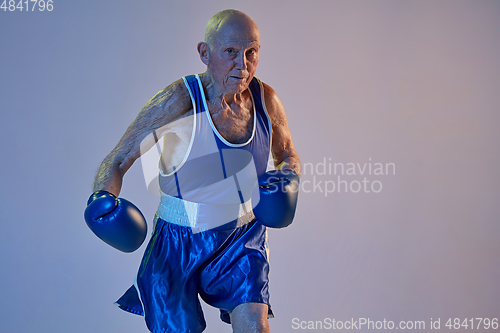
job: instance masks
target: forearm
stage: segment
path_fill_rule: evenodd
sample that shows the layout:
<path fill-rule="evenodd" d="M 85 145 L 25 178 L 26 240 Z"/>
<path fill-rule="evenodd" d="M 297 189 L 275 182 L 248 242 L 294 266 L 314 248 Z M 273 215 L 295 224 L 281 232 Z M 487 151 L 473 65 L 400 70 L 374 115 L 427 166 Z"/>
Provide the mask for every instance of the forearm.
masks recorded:
<path fill-rule="evenodd" d="M 103 161 L 100 166 L 93 185 L 93 191 L 102 190 L 108 191 L 116 196 L 118 196 L 121 190 L 123 177 L 124 172 L 120 169 L 120 164 L 115 162 L 108 155 Z"/>
<path fill-rule="evenodd" d="M 293 153 L 283 158 L 279 161 L 276 161 L 276 169 L 281 170 L 285 169 L 289 169 L 294 170 L 299 176 L 301 173 L 301 169 L 299 156 L 295 153 Z"/>

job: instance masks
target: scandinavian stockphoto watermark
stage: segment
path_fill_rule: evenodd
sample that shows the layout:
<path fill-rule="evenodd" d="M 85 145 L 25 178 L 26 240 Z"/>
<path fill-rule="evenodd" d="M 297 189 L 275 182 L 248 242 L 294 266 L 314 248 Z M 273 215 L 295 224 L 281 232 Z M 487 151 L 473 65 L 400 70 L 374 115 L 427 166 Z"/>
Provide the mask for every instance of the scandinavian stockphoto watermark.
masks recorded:
<path fill-rule="evenodd" d="M 387 176 L 396 176 L 396 165 L 392 162 L 374 162 L 370 156 L 365 162 L 348 162 L 348 163 L 332 161 L 331 157 L 328 158 L 324 157 L 322 161 L 315 163 L 302 163 L 302 175 L 300 187 L 301 193 L 323 193 L 325 197 L 335 193 L 380 193 L 383 189 L 382 179 Z"/>
<path fill-rule="evenodd" d="M 413 330 L 428 331 L 445 329 L 450 330 L 497 330 L 499 327 L 498 318 L 470 317 L 460 318 L 431 318 L 427 320 L 389 320 L 385 318 L 381 319 L 375 319 L 361 317 L 357 318 L 352 318 L 345 320 L 340 320 L 333 318 L 325 318 L 322 320 L 303 320 L 299 318 L 293 318 L 291 326 L 292 330 L 338 330 L 342 331 L 359 330 L 363 331 L 374 330 Z"/>
<path fill-rule="evenodd" d="M 254 208 L 259 199 L 257 188 L 257 173 L 252 155 L 247 150 L 233 149 L 220 149 L 214 136 L 207 136 L 201 143 L 203 149 L 199 149 L 200 143 L 193 146 L 196 121 L 192 115 L 163 126 L 150 134 L 141 142 L 141 160 L 145 182 L 149 192 L 158 195 L 166 194 L 181 197 L 182 193 L 186 194 L 203 191 L 207 193 L 220 193 L 221 184 L 224 183 L 224 196 L 217 198 L 217 204 L 235 204 L 246 202 Z M 319 193 L 327 197 L 332 194 L 353 193 L 379 193 L 384 189 L 383 180 L 396 175 L 396 163 L 372 160 L 372 156 L 360 162 L 349 162 L 335 161 L 330 157 L 325 157 L 317 163 L 303 162 L 301 166 L 301 180 L 298 188 L 302 195 L 310 193 Z M 272 157 L 266 170 L 274 169 Z M 210 201 L 211 196 L 206 195 L 207 200 Z M 182 167 L 182 172 L 178 173 Z"/>

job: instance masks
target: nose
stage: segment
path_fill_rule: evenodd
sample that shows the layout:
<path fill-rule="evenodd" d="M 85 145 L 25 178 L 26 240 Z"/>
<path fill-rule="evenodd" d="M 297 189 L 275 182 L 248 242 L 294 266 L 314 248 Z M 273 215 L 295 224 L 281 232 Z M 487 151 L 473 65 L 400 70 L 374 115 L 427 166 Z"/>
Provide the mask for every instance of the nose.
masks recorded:
<path fill-rule="evenodd" d="M 247 66 L 247 60 L 246 56 L 244 52 L 238 52 L 237 56 L 235 59 L 235 69 L 242 70 L 246 70 Z"/>

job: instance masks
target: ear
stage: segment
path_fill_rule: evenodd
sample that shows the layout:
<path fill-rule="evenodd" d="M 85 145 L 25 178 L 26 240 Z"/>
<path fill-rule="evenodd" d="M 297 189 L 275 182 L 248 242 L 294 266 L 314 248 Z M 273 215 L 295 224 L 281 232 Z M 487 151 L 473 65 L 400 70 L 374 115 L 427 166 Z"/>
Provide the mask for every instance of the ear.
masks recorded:
<path fill-rule="evenodd" d="M 209 61 L 209 52 L 208 45 L 204 42 L 199 42 L 197 46 L 198 51 L 201 61 L 206 65 L 208 65 Z"/>

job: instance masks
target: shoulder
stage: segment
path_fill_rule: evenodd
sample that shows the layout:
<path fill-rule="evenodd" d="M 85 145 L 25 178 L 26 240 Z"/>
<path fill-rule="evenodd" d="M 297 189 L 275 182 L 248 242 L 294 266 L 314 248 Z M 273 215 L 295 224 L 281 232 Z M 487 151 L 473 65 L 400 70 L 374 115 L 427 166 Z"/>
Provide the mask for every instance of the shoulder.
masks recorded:
<path fill-rule="evenodd" d="M 277 94 L 273 88 L 269 85 L 261 81 L 263 89 L 264 101 L 267 110 L 270 118 L 273 125 L 277 125 L 282 123 L 284 118 L 286 117 L 283 105 Z"/>
<path fill-rule="evenodd" d="M 145 127 L 150 127 L 157 128 L 166 125 L 187 115 L 192 108 L 189 92 L 184 83 L 183 79 L 179 79 L 161 90 L 150 99 L 146 103 L 142 108 L 135 122 L 143 123 Z M 146 126 L 147 123 L 150 126 Z"/>
<path fill-rule="evenodd" d="M 183 79 L 179 79 L 161 90 L 152 97 L 144 106 L 150 109 L 158 109 L 162 111 L 173 109 L 170 111 L 181 111 L 183 110 L 187 111 L 191 105 L 189 93 L 183 81 Z"/>
<path fill-rule="evenodd" d="M 281 104 L 281 102 L 277 94 L 273 88 L 269 85 L 268 84 L 261 81 L 260 81 L 262 84 L 264 96 L 265 104 L 266 102 L 266 107 L 269 106 L 276 106 L 277 104 Z"/>

